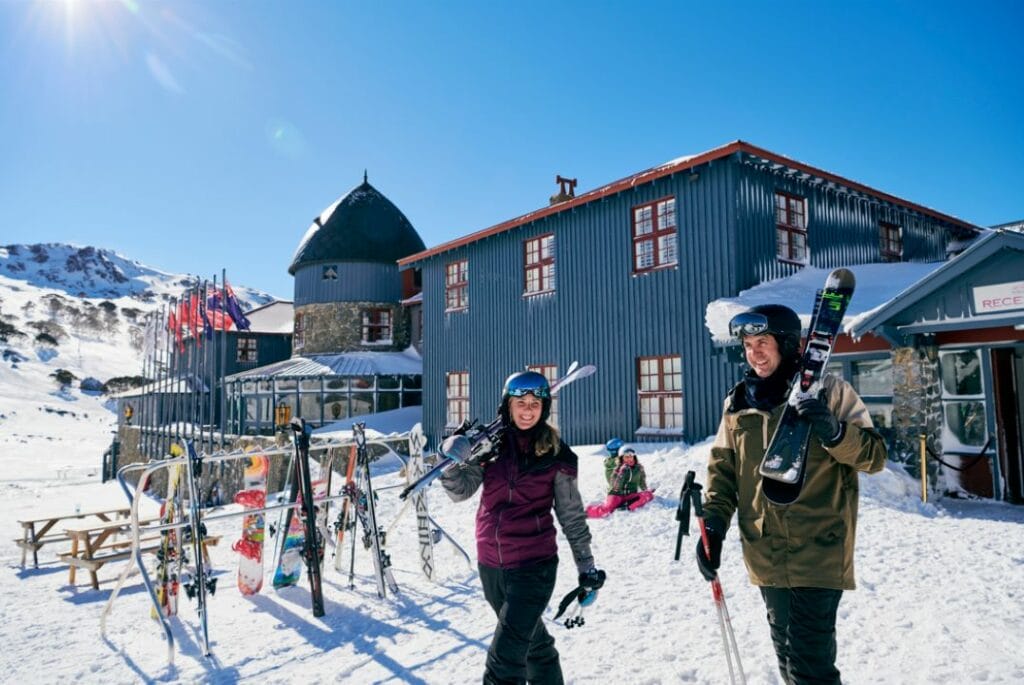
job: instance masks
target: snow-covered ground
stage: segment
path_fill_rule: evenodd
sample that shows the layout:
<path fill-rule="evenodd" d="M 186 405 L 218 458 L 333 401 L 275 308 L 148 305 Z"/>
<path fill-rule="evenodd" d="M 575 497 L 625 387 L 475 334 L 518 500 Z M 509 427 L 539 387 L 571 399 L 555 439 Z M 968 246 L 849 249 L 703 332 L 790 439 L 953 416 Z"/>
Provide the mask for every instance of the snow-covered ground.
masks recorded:
<path fill-rule="evenodd" d="M 305 577 L 298 587 L 275 592 L 269 585 L 255 598 L 244 598 L 235 587 L 235 556 L 229 548 L 241 525 L 237 518 L 210 526 L 225 538 L 211 553 L 221 581 L 210 603 L 211 659 L 202 657 L 195 608 L 183 598 L 180 617 L 172 622 L 177 651 L 174 666 L 168 666 L 162 632 L 149 614 L 148 597 L 136 575 L 112 607 L 106 639 L 100 635 L 100 616 L 124 561 L 100 569 L 101 590 L 91 590 L 83 573 L 73 587 L 53 545 L 41 549 L 39 570 L 20 568 L 20 550 L 11 542 L 19 519 L 125 504 L 117 484 L 97 482 L 100 458 L 114 421 L 99 399 L 73 391 L 65 397 L 48 396 L 0 375 L 0 445 L 5 463 L 0 479 L 0 519 L 8 528 L 7 542 L 0 546 L 0 668 L 6 682 L 244 682 L 478 683 L 494 623 L 475 574 L 445 541 L 436 547 L 440 581 L 431 583 L 419 571 L 413 512 L 393 522 L 398 509 L 397 489 L 381 491 L 379 505 L 401 593 L 397 598 L 377 599 L 368 553 L 357 553 L 355 589 L 328 564 L 324 583 L 326 616 L 313 619 Z M 916 483 L 895 469 L 863 478 L 857 561 L 858 590 L 844 595 L 838 624 L 839 662 L 846 683 L 1024 683 L 1024 508 L 990 502 L 945 501 L 921 505 Z M 692 537 L 685 540 L 682 561 L 674 562 L 676 499 L 686 471 L 694 469 L 702 480 L 709 443 L 694 445 L 640 445 L 641 458 L 659 497 L 642 510 L 592 522 L 595 556 L 610 577 L 582 628 L 570 630 L 551 623 L 569 683 L 726 683 L 728 676 L 709 588 L 694 568 Z M 749 683 L 780 683 L 760 599 L 745 577 L 735 528 L 725 542 L 721 575 Z M 435 485 L 428 490 L 433 517 L 472 553 L 475 501 L 455 505 Z M 591 502 L 603 497 L 601 448 L 579 445 L 583 497 Z M 576 584 L 573 564 L 563 561 L 553 603 Z M 376 486 L 399 484 L 397 471 L 381 461 Z M 22 407 L 35 405 L 64 409 L 67 415 Z M 156 501 L 145 501 L 144 511 L 156 511 Z"/>

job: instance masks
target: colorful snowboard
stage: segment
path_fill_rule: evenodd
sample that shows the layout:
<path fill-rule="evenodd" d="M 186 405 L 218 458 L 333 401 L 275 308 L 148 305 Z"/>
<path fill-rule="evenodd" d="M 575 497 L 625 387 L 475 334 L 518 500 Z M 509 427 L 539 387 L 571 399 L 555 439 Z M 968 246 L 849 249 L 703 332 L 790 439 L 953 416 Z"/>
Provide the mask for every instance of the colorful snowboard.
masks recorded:
<path fill-rule="evenodd" d="M 263 553 L 265 534 L 265 514 L 261 512 L 247 513 L 242 519 L 242 537 L 232 546 L 233 550 L 239 553 L 238 586 L 243 595 L 253 595 L 259 592 L 263 585 L 264 571 Z M 264 455 L 254 455 L 249 457 L 250 462 L 245 468 L 243 475 L 243 489 L 236 494 L 234 501 L 249 509 L 255 510 L 262 509 L 266 503 L 266 492 L 269 469 L 269 458 Z"/>
<path fill-rule="evenodd" d="M 304 525 L 301 514 L 301 506 L 294 510 L 289 522 L 283 545 L 283 551 L 273 581 L 273 587 L 279 588 L 297 585 L 303 568 L 303 554 L 305 546 Z M 327 480 L 319 479 L 312 483 L 314 494 L 314 502 L 327 496 Z M 301 495 L 297 495 L 296 502 L 301 505 Z M 326 527 L 326 517 L 324 523 Z"/>

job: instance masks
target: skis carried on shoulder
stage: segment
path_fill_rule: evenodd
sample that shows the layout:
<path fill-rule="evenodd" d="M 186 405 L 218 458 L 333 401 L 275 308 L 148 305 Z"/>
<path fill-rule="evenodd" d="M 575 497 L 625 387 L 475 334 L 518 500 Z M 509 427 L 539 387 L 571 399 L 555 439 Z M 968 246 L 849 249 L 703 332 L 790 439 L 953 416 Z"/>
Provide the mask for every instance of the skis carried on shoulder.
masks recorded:
<path fill-rule="evenodd" d="M 487 425 L 481 425 L 476 421 L 467 421 L 452 433 L 466 435 L 472 445 L 472 456 L 468 463 L 474 464 L 497 448 L 506 428 L 500 416 Z M 442 457 L 437 464 L 414 482 L 408 485 L 398 496 L 402 500 L 424 488 L 449 469 L 457 467 L 456 463 Z M 550 384 L 552 396 L 571 383 L 594 374 L 597 370 L 596 366 L 591 364 L 579 366 L 577 362 L 573 362 L 566 374 Z"/>
<path fill-rule="evenodd" d="M 796 405 L 801 399 L 820 396 L 826 366 L 855 288 L 855 275 L 846 268 L 837 268 L 828 275 L 823 289 L 818 292 L 807 338 L 783 413 L 769 443 L 760 466 L 764 494 L 775 504 L 790 504 L 799 496 L 805 476 L 806 459 L 810 435 L 810 424 L 797 413 Z"/>

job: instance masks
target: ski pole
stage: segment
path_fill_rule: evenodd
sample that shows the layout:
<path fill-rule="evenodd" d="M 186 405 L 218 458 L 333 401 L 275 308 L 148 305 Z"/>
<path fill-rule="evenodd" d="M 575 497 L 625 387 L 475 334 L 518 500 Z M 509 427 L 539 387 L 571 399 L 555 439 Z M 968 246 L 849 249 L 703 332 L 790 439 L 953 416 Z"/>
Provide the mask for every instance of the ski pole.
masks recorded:
<path fill-rule="evenodd" d="M 703 514 L 703 507 L 700 493 L 701 485 L 695 482 L 695 472 L 688 471 L 680 495 L 680 501 L 676 517 L 680 523 L 674 560 L 679 561 L 682 537 L 689 534 L 689 514 L 691 505 L 697 519 L 705 555 L 710 558 L 710 546 Z M 731 682 L 745 685 L 746 681 L 735 636 L 726 604 L 723 590 L 717 574 L 710 582 Z"/>

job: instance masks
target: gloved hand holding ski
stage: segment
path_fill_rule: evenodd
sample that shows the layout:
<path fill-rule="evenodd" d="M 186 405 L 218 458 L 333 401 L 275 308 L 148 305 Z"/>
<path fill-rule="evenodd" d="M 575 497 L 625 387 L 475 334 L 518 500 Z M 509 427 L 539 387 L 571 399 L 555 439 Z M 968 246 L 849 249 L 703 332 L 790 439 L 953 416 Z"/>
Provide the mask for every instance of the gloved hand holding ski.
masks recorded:
<path fill-rule="evenodd" d="M 827 447 L 837 444 L 842 436 L 842 426 L 824 402 L 814 397 L 807 397 L 799 400 L 796 405 L 796 409 L 799 416 L 810 424 L 812 430 Z"/>
<path fill-rule="evenodd" d="M 473 450 L 473 446 L 468 438 L 462 434 L 448 436 L 443 442 L 438 452 L 445 458 L 458 464 L 465 464 L 469 462 L 472 456 Z"/>

